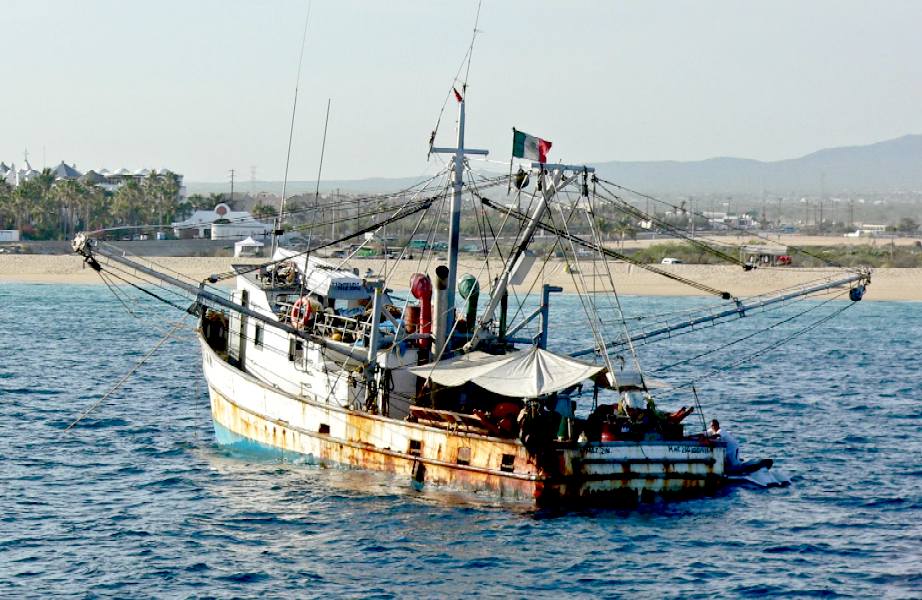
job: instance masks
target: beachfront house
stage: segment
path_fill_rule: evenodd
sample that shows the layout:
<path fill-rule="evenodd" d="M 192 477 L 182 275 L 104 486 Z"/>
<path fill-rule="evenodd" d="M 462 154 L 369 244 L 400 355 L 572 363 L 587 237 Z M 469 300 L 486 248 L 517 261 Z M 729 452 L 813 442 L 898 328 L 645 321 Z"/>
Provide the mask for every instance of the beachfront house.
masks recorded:
<path fill-rule="evenodd" d="M 256 220 L 248 211 L 233 211 L 226 203 L 220 203 L 211 210 L 197 210 L 186 220 L 172 224 L 175 236 L 181 239 L 243 240 L 250 237 L 255 239 L 268 237 L 272 230 L 272 225 Z"/>

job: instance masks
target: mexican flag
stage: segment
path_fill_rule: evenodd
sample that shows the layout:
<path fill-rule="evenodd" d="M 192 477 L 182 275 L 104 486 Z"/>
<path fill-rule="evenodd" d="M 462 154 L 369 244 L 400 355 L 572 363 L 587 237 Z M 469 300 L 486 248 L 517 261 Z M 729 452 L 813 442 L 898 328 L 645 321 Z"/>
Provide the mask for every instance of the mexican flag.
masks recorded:
<path fill-rule="evenodd" d="M 513 149 L 512 153 L 513 157 L 527 159 L 542 163 L 547 163 L 547 154 L 552 146 L 552 142 L 526 134 L 513 128 Z"/>

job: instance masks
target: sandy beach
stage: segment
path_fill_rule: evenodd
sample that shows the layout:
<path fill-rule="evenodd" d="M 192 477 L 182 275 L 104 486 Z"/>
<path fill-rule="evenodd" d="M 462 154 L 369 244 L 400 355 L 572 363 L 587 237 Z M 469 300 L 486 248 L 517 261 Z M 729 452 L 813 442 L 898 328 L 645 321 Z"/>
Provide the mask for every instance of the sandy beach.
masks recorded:
<path fill-rule="evenodd" d="M 832 269 L 767 268 L 746 272 L 735 266 L 695 265 L 655 265 L 687 278 L 742 297 L 757 295 L 819 279 L 838 272 Z M 0 255 L 0 283 L 85 284 L 102 283 L 98 273 L 84 266 L 80 257 L 64 255 Z M 531 288 L 538 290 L 545 283 L 562 287 L 567 292 L 574 292 L 578 281 L 580 285 L 605 287 L 607 277 L 601 270 L 601 264 L 583 260 L 578 273 L 570 273 L 565 262 L 551 259 L 542 271 L 539 259 L 521 285 L 514 287 L 520 293 Z M 613 265 L 613 274 L 619 293 L 631 295 L 672 296 L 703 295 L 703 292 L 629 264 L 617 263 Z M 866 299 L 922 301 L 922 269 L 881 269 L 874 270 Z M 159 257 L 151 259 L 162 270 L 179 272 L 198 282 L 211 274 L 229 272 L 232 264 L 256 264 L 265 259 L 238 259 L 226 257 Z M 356 264 L 363 273 L 369 269 L 377 273 L 387 273 L 389 287 L 397 289 L 406 289 L 411 274 L 427 268 L 414 260 L 399 261 L 357 260 Z M 485 267 L 481 261 L 461 259 L 460 272 L 477 275 L 483 289 L 489 288 L 488 282 L 500 272 L 500 264 L 496 261 Z M 435 266 L 434 261 L 427 270 L 432 273 Z"/>

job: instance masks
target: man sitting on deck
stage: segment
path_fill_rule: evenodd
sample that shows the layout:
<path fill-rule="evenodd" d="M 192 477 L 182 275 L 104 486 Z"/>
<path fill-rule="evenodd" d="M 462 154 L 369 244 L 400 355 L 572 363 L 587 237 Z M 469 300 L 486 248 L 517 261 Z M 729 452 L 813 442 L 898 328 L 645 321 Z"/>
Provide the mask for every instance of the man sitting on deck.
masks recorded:
<path fill-rule="evenodd" d="M 726 450 L 725 467 L 729 469 L 735 467 L 739 466 L 742 462 L 739 456 L 739 444 L 735 437 L 727 431 L 722 430 L 717 419 L 713 419 L 710 426 L 707 431 L 708 439 L 725 442 L 727 446 Z"/>

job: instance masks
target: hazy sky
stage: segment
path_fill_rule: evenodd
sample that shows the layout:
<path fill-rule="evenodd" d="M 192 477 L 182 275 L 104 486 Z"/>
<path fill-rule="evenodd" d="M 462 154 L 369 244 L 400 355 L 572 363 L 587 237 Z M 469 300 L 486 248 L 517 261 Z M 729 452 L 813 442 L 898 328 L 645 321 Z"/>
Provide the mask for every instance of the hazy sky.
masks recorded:
<path fill-rule="evenodd" d="M 484 0 L 469 80 L 467 145 L 489 148 L 495 161 L 509 161 L 512 126 L 554 141 L 550 158 L 571 161 L 675 159 L 739 156 L 770 160 L 801 155 L 822 147 L 862 144 L 922 131 L 922 1 L 606 2 Z M 0 53 L 4 65 L 0 95 L 0 160 L 20 162 L 27 146 L 33 166 L 42 166 L 43 147 L 49 167 L 64 158 L 82 168 L 171 167 L 195 181 L 221 181 L 232 167 L 244 183 L 254 165 L 257 179 L 282 179 L 293 91 L 307 1 L 158 0 L 154 2 L 111 0 L 0 0 Z M 314 0 L 304 61 L 290 178 L 311 180 L 316 176 L 326 101 L 333 98 L 323 179 L 418 175 L 435 167 L 426 163 L 427 141 L 470 39 L 477 0 L 364 2 Z M 452 99 L 441 122 L 438 144 L 453 144 L 457 106 Z"/>

